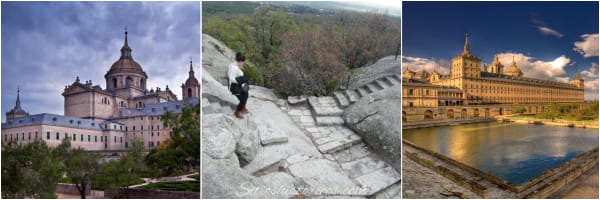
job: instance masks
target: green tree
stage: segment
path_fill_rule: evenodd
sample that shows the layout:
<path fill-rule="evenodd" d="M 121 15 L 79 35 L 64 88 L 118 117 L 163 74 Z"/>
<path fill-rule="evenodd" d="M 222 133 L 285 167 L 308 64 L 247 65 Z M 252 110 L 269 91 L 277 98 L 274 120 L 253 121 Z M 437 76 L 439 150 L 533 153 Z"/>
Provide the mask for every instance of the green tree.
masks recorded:
<path fill-rule="evenodd" d="M 100 169 L 100 166 L 98 161 L 99 157 L 96 153 L 89 153 L 84 150 L 80 148 L 72 149 L 68 154 L 68 158 L 64 164 L 64 170 L 67 176 L 75 185 L 79 192 L 82 199 L 86 199 L 86 191 L 90 189 L 91 182 L 98 173 Z"/>
<path fill-rule="evenodd" d="M 522 107 L 523 106 L 519 106 L 512 109 L 513 114 L 514 113 L 522 113 L 526 112 L 526 108 Z"/>
<path fill-rule="evenodd" d="M 32 142 L 25 144 L 19 144 L 15 141 L 11 141 L 2 146 L 2 179 L 2 198 L 23 198 L 27 197 L 38 198 L 56 198 L 55 192 L 56 186 L 60 177 L 60 165 L 56 158 L 52 155 L 52 150 L 48 147 L 44 141 L 36 139 Z"/>
<path fill-rule="evenodd" d="M 161 116 L 162 123 L 171 129 L 170 138 L 158 147 L 154 149 L 144 158 L 149 167 L 155 170 L 154 175 L 170 175 L 185 166 L 189 169 L 196 167 L 200 165 L 200 104 L 195 104 L 197 105 L 183 107 L 181 113 L 176 113 L 168 112 Z"/>
<path fill-rule="evenodd" d="M 101 169 L 98 176 L 95 179 L 94 188 L 105 190 L 108 189 L 116 189 L 120 187 L 128 187 L 128 186 L 141 183 L 141 177 L 146 171 L 146 166 L 144 162 L 145 153 L 143 141 L 139 139 L 133 139 L 129 147 L 126 152 L 118 161 L 112 160 L 101 165 Z"/>

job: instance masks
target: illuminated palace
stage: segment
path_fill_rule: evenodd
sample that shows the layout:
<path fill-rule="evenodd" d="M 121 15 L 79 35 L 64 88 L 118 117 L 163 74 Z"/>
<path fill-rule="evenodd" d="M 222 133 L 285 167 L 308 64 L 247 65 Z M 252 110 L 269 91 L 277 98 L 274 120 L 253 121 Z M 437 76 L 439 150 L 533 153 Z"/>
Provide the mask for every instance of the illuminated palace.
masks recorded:
<path fill-rule="evenodd" d="M 78 76 L 72 84 L 65 87 L 63 92 L 64 100 L 64 115 L 50 114 L 46 113 L 30 115 L 21 107 L 19 94 L 17 95 L 15 108 L 6 113 L 6 122 L 2 124 L 2 143 L 12 140 L 22 144 L 39 139 L 43 140 L 50 146 L 56 146 L 65 138 L 70 138 L 72 147 L 80 147 L 90 151 L 121 151 L 128 147 L 131 139 L 136 138 L 143 140 L 146 147 L 151 148 L 155 147 L 168 138 L 171 132 L 170 128 L 163 125 L 160 119 L 161 115 L 168 111 L 179 113 L 183 107 L 199 104 L 200 85 L 194 74 L 192 63 L 190 60 L 188 79 L 181 86 L 183 96 L 182 100 L 178 100 L 176 96 L 167 85 L 165 89 L 158 88 L 147 89 L 147 75 L 141 66 L 133 59 L 127 39 L 127 32 L 125 32 L 125 38 L 120 57 L 110 68 L 105 75 L 106 89 L 102 89 L 100 85 L 93 85 L 91 80 L 81 82 Z"/>
<path fill-rule="evenodd" d="M 449 119 L 464 119 L 509 114 L 514 107 L 524 107 L 527 113 L 536 113 L 547 107 L 549 102 L 584 102 L 584 81 L 577 72 L 574 78 L 567 83 L 524 77 L 522 72 L 518 67 L 514 59 L 507 69 L 499 60 L 497 54 L 492 63 L 487 67 L 481 64 L 481 59 L 471 53 L 467 35 L 465 41 L 463 52 L 452 59 L 451 71 L 447 74 L 441 74 L 436 71 L 429 73 L 425 71 L 416 72 L 409 69 L 403 70 L 403 121 L 412 121 L 434 119 L 444 120 Z"/>

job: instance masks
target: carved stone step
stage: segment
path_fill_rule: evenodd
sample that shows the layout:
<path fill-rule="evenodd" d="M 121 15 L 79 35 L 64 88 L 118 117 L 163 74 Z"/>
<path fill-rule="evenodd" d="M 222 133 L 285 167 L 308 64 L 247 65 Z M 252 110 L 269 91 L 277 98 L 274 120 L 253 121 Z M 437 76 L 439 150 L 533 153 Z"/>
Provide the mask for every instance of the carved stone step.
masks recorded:
<path fill-rule="evenodd" d="M 357 89 L 358 93 L 361 97 L 361 98 L 366 96 L 369 95 L 369 92 L 367 91 L 368 90 L 363 87 L 365 86 L 361 87 Z"/>
<path fill-rule="evenodd" d="M 341 125 L 344 124 L 344 121 L 342 117 L 338 116 L 318 116 L 314 119 L 316 120 L 316 124 L 320 126 Z"/>
<path fill-rule="evenodd" d="M 369 83 L 365 85 L 371 92 L 368 93 L 373 93 L 373 92 L 381 90 L 381 89 L 371 82 L 372 83 Z"/>
<path fill-rule="evenodd" d="M 317 116 L 338 116 L 342 114 L 343 110 L 339 107 L 338 106 L 334 98 L 332 97 L 327 96 L 323 97 L 318 97 L 310 96 L 312 97 L 308 97 L 308 101 L 311 108 Z"/>
<path fill-rule="evenodd" d="M 347 99 L 345 95 L 340 92 L 335 91 L 333 94 L 338 104 L 343 108 L 344 108 L 350 105 L 350 103 L 348 99 Z"/>
<path fill-rule="evenodd" d="M 391 85 L 385 81 L 381 79 L 377 79 L 376 81 L 381 87 L 385 89 L 386 88 L 390 87 Z"/>
<path fill-rule="evenodd" d="M 386 76 L 385 79 L 393 85 L 397 85 L 401 83 L 397 80 L 398 79 L 392 78 L 392 76 Z"/>
<path fill-rule="evenodd" d="M 354 103 L 355 102 L 360 98 L 358 94 L 354 91 L 356 90 L 346 90 L 345 93 L 350 103 Z"/>

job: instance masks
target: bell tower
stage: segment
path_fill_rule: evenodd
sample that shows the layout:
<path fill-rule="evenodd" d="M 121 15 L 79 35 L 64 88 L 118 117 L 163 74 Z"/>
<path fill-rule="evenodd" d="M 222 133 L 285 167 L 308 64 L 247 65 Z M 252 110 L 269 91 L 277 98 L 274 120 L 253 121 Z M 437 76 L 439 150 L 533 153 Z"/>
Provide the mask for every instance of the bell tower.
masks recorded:
<path fill-rule="evenodd" d="M 473 55 L 471 51 L 468 39 L 468 32 L 465 36 L 465 44 L 463 48 L 463 52 L 457 56 L 452 59 L 451 74 L 452 78 L 480 78 L 481 74 L 481 69 L 480 62 L 481 64 L 481 59 Z"/>
<path fill-rule="evenodd" d="M 184 84 L 182 84 L 182 90 L 183 100 L 186 101 L 193 98 L 199 98 L 200 94 L 200 85 L 194 74 L 193 66 L 191 58 L 190 59 L 189 75 L 188 78 Z"/>

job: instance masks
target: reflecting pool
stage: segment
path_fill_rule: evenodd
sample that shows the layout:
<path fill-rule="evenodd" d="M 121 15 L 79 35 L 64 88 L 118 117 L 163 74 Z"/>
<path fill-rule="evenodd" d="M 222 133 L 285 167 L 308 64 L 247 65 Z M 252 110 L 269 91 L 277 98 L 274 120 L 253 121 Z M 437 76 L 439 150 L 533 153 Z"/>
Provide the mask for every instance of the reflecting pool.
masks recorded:
<path fill-rule="evenodd" d="M 434 151 L 463 163 L 481 170 L 515 184 L 520 184 L 540 175 L 545 171 L 555 167 L 573 158 L 582 153 L 598 146 L 598 129 L 590 129 L 535 125 L 494 122 L 471 124 L 403 130 L 402 137 L 421 147 Z"/>

